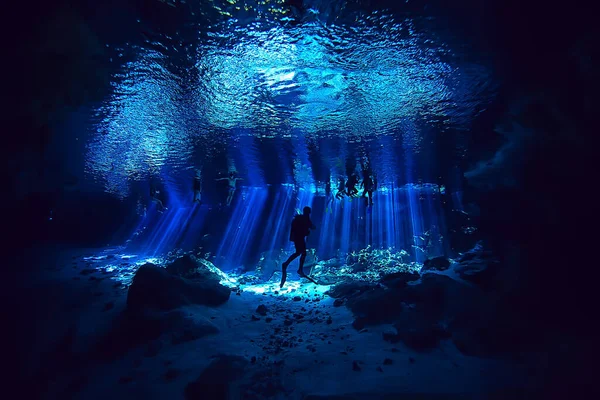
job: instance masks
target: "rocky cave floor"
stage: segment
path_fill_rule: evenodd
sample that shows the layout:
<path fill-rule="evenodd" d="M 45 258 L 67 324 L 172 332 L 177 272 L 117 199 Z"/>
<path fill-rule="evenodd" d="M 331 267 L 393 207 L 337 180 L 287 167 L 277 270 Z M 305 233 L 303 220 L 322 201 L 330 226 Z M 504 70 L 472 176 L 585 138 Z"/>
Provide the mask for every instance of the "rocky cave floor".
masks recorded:
<path fill-rule="evenodd" d="M 477 279 L 463 280 L 456 272 L 461 263 L 419 274 L 406 272 L 388 273 L 375 282 L 346 280 L 338 285 L 316 285 L 289 272 L 286 288 L 279 290 L 277 272 L 269 282 L 238 284 L 231 291 L 225 288 L 198 262 L 195 279 L 184 278 L 166 269 L 148 264 L 140 268 L 131 286 L 124 284 L 118 269 L 107 267 L 113 258 L 89 259 L 100 250 L 77 250 L 62 253 L 29 287 L 35 321 L 34 338 L 25 361 L 27 375 L 41 398 L 52 399 L 178 399 L 423 399 L 427 398 L 478 399 L 529 398 L 542 383 L 545 360 L 543 348 L 516 337 L 526 327 L 514 327 L 514 321 L 503 321 L 501 312 L 493 308 L 493 299 Z M 482 254 L 465 257 L 462 266 L 477 259 L 481 270 Z"/>

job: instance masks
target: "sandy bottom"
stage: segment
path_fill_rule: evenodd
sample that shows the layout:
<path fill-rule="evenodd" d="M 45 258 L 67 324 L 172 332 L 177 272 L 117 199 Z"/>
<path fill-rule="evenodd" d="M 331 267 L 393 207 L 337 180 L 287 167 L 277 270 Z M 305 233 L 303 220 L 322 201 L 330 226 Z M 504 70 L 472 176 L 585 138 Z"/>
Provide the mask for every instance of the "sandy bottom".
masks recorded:
<path fill-rule="evenodd" d="M 409 394 L 445 394 L 443 398 L 483 398 L 482 393 L 496 393 L 525 388 L 536 380 L 531 360 L 518 362 L 463 356 L 450 341 L 442 342 L 438 349 L 419 354 L 401 343 L 391 344 L 383 340 L 382 334 L 389 326 L 370 327 L 359 332 L 351 326 L 354 318 L 346 307 L 333 307 L 333 299 L 324 294 L 327 288 L 306 281 L 300 282 L 295 274 L 289 274 L 287 289 L 281 292 L 276 283 L 258 287 L 242 286 L 240 294 L 232 293 L 230 300 L 220 307 L 188 306 L 183 309 L 190 317 L 207 320 L 219 328 L 220 333 L 179 344 L 173 344 L 166 337 L 131 350 L 121 358 L 111 363 L 93 363 L 85 361 L 85 355 L 95 341 L 111 328 L 114 318 L 125 309 L 127 287 L 121 284 L 115 270 L 108 272 L 104 266 L 115 260 L 93 261 L 83 258 L 98 250 L 80 250 L 74 253 L 65 254 L 49 266 L 38 282 L 31 287 L 45 304 L 36 309 L 41 313 L 37 323 L 47 335 L 38 334 L 39 338 L 30 355 L 31 361 L 55 345 L 66 332 L 75 332 L 70 351 L 81 356 L 82 361 L 73 369 L 52 378 L 46 398 L 63 398 L 66 390 L 73 399 L 183 399 L 186 385 L 195 380 L 217 354 L 244 356 L 248 361 L 246 373 L 261 372 L 277 389 L 273 399 L 302 399 L 309 395 L 361 395 L 356 398 L 382 398 L 387 394 L 395 394 L 392 398 L 412 398 Z M 261 304 L 267 307 L 266 315 L 260 315 L 256 310 Z M 233 390 L 233 397 L 245 398 L 245 394 Z M 469 393 L 478 395 L 463 397 L 456 395 Z M 40 368 L 52 368 L 43 362 Z"/>

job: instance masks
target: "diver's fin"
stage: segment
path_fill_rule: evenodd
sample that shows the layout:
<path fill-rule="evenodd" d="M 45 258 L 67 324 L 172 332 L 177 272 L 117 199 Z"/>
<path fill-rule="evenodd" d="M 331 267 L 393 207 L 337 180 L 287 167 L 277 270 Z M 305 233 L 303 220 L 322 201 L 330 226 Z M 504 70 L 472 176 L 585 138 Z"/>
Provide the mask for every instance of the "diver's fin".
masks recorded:
<path fill-rule="evenodd" d="M 319 285 L 315 280 L 307 275 L 302 275 L 302 277 L 307 279 L 313 283 Z"/>

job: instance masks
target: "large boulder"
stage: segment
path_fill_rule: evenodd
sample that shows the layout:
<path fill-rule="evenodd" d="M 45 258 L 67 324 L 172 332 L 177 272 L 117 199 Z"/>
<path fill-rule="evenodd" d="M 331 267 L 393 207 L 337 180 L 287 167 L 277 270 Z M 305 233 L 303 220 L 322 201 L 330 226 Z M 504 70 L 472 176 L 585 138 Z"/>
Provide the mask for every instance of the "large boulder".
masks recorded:
<path fill-rule="evenodd" d="M 231 387 L 232 383 L 243 376 L 248 362 L 245 358 L 233 355 L 221 355 L 211 362 L 195 381 L 189 383 L 185 389 L 185 400 L 225 400 L 233 398 Z"/>
<path fill-rule="evenodd" d="M 110 331 L 100 339 L 93 349 L 91 356 L 106 361 L 116 359 L 136 347 L 151 343 L 156 343 L 155 340 L 165 340 L 177 344 L 199 339 L 207 335 L 219 333 L 219 329 L 207 319 L 202 317 L 191 317 L 186 313 L 179 310 L 165 312 L 147 311 L 136 313 L 127 311 L 116 318 Z"/>
<path fill-rule="evenodd" d="M 393 322 L 398 318 L 403 309 L 402 297 L 402 293 L 397 290 L 377 287 L 364 292 L 357 296 L 350 298 L 347 303 L 347 307 L 352 311 L 356 319 L 353 323 L 353 327 L 358 330 L 367 326 Z"/>
<path fill-rule="evenodd" d="M 380 283 L 388 287 L 399 288 L 406 286 L 408 282 L 412 282 L 416 281 L 420 279 L 420 275 L 414 272 L 393 272 L 395 273 L 384 274 L 380 279 Z"/>
<path fill-rule="evenodd" d="M 180 276 L 185 278 L 197 280 L 213 281 L 220 282 L 220 277 L 217 273 L 218 269 L 213 264 L 206 260 L 189 255 L 184 255 L 166 266 L 166 270 L 171 274 Z"/>
<path fill-rule="evenodd" d="M 462 256 L 458 261 L 455 270 L 462 279 L 473 283 L 486 290 L 490 290 L 494 288 L 494 283 L 500 269 L 500 261 L 494 257 L 491 251 L 484 250 L 483 246 L 479 245 L 474 248 Z"/>
<path fill-rule="evenodd" d="M 376 287 L 376 285 L 367 282 L 359 281 L 348 281 L 339 283 L 330 289 L 327 293 L 330 296 L 337 299 L 347 299 L 359 295 Z"/>
<path fill-rule="evenodd" d="M 388 333 L 384 335 L 384 340 L 394 343 L 401 341 L 407 346 L 417 351 L 426 351 L 437 347 L 440 341 L 451 336 L 444 326 L 428 316 L 415 311 L 404 312 L 394 325 L 396 332 L 392 333 Z"/>
<path fill-rule="evenodd" d="M 195 304 L 201 305 L 216 306 L 223 304 L 229 299 L 231 290 L 212 279 L 200 281 L 192 281 L 170 274 L 166 269 L 147 263 L 139 268 L 134 277 L 127 296 L 127 309 L 133 313 L 148 310 L 154 310 L 165 311 L 172 310 L 184 305 Z"/>
<path fill-rule="evenodd" d="M 422 270 L 424 271 L 431 270 L 435 270 L 442 271 L 447 270 L 450 266 L 450 262 L 446 257 L 440 256 L 442 257 L 437 257 L 430 259 L 428 259 L 424 262 Z"/>

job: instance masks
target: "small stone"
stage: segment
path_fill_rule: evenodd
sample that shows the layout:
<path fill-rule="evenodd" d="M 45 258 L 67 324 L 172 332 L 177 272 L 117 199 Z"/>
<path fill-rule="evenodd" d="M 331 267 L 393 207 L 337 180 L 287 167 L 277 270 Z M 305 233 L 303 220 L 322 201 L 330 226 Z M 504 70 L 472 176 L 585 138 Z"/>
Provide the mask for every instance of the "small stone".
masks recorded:
<path fill-rule="evenodd" d="M 331 316 L 329 316 L 326 322 L 329 326 L 330 323 L 331 325 L 333 321 L 332 320 Z"/>
<path fill-rule="evenodd" d="M 391 365 L 393 364 L 393 360 L 389 358 L 386 358 L 385 360 L 384 358 L 383 365 Z"/>
<path fill-rule="evenodd" d="M 356 361 L 353 361 L 353 370 L 356 371 L 361 371 L 361 368 L 358 362 L 358 361 L 354 360 Z"/>
<path fill-rule="evenodd" d="M 256 356 L 252 356 L 251 361 L 252 364 L 256 363 Z"/>
<path fill-rule="evenodd" d="M 284 322 L 285 327 L 286 326 L 288 326 L 292 325 L 293 321 L 288 319 L 287 318 Z"/>
<path fill-rule="evenodd" d="M 261 319 L 259 318 L 254 315 L 252 315 L 251 318 L 252 321 L 258 321 Z"/>
<path fill-rule="evenodd" d="M 377 369 L 377 371 L 382 372 L 383 372 L 383 370 L 381 366 L 378 366 Z"/>
<path fill-rule="evenodd" d="M 113 302 L 109 302 L 107 303 L 106 303 L 103 309 L 103 311 L 107 311 L 112 309 L 114 307 L 114 303 Z"/>
<path fill-rule="evenodd" d="M 294 298 L 293 296 L 293 301 L 300 301 L 302 300 L 300 296 L 295 296 Z"/>
<path fill-rule="evenodd" d="M 256 312 L 257 313 L 260 315 L 265 316 L 267 313 L 267 307 L 263 304 L 262 304 L 257 307 Z"/>
<path fill-rule="evenodd" d="M 343 305 L 344 304 L 344 300 L 340 298 L 336 299 L 333 303 L 334 308 L 335 307 L 339 307 Z"/>
<path fill-rule="evenodd" d="M 417 361 L 412 357 L 409 357 L 408 359 L 409 363 L 413 364 Z"/>
<path fill-rule="evenodd" d="M 264 320 L 268 323 L 272 322 L 273 318 L 269 317 L 268 317 Z"/>

